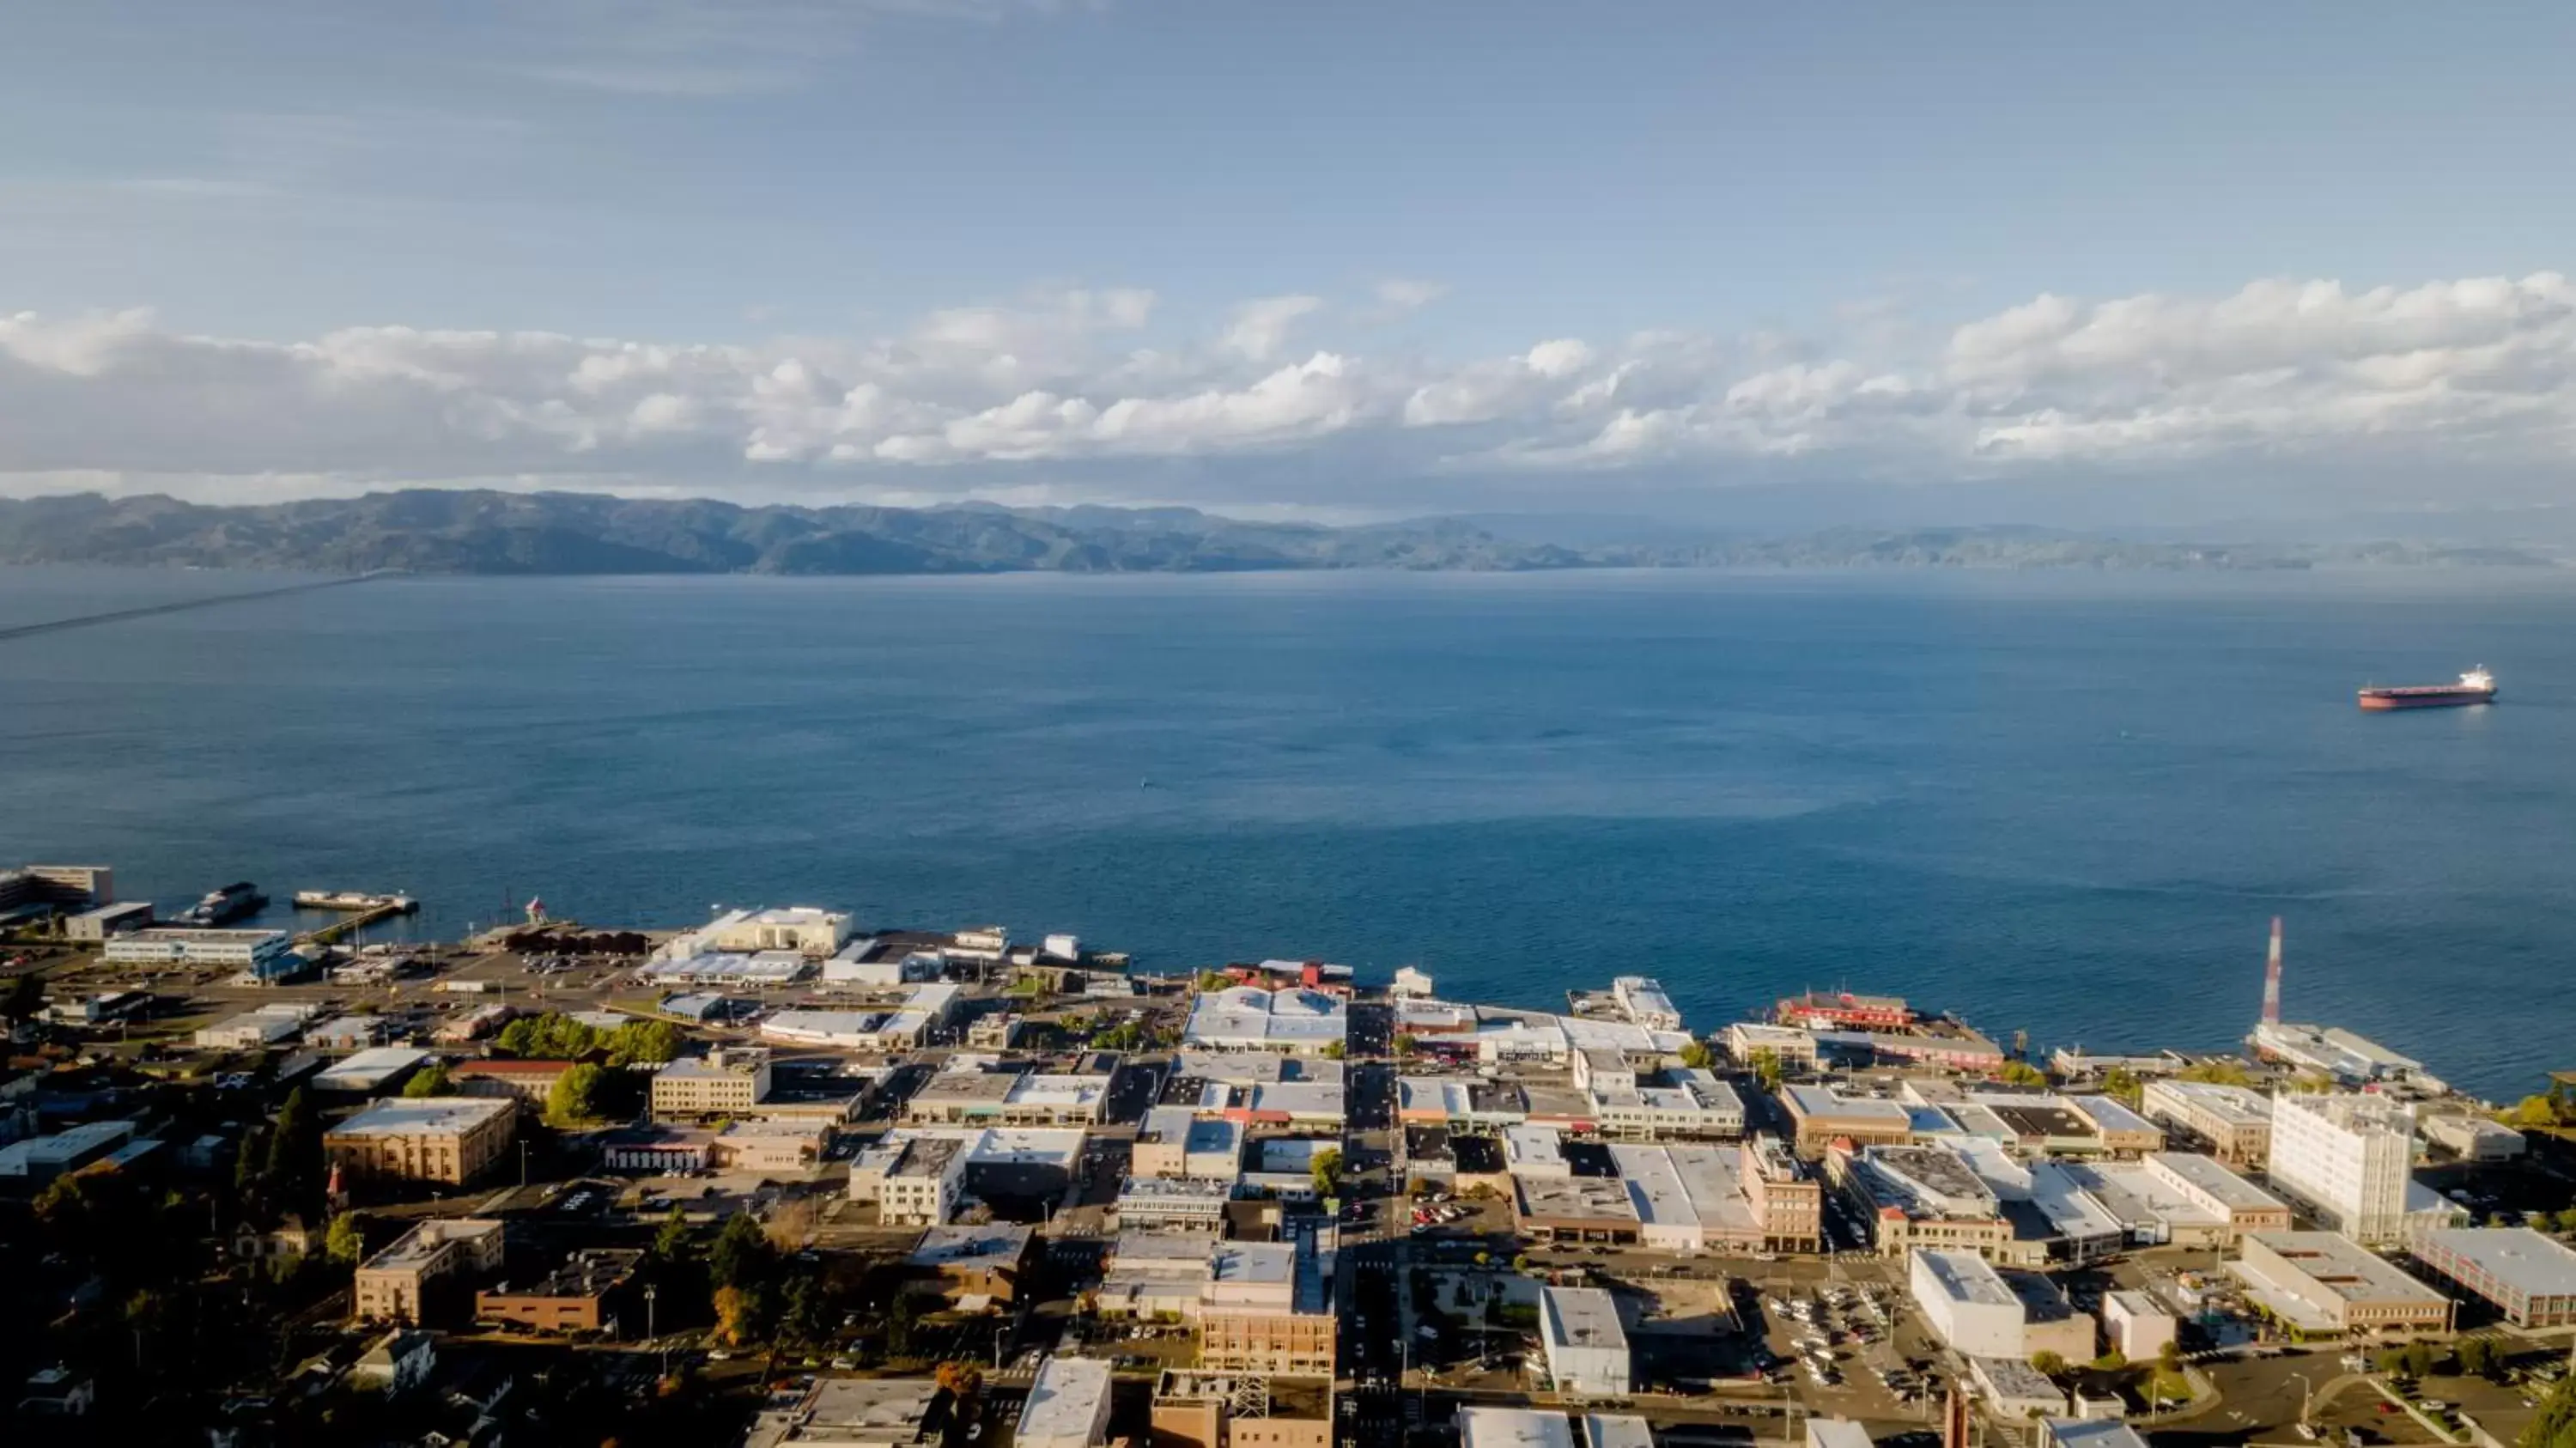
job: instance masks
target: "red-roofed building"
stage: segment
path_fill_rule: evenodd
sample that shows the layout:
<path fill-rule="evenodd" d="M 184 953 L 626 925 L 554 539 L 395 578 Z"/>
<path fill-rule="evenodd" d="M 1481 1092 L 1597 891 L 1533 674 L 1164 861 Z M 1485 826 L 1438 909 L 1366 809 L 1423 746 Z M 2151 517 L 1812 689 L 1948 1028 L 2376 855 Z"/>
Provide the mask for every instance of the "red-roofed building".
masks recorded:
<path fill-rule="evenodd" d="M 543 1109 L 556 1083 L 575 1062 L 558 1060 L 481 1059 L 462 1062 L 451 1068 L 449 1074 L 452 1088 L 457 1094 L 492 1097 L 512 1097 Z"/>

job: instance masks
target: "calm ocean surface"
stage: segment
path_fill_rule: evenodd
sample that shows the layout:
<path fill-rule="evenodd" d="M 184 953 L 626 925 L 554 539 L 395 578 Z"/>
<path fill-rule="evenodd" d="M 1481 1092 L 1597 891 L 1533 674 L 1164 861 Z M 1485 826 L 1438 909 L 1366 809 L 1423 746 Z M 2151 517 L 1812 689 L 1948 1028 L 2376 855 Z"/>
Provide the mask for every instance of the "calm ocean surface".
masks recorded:
<path fill-rule="evenodd" d="M 1162 969 L 1275 954 L 1428 967 L 1451 993 L 1539 1005 L 1627 970 L 1657 973 L 1703 1030 L 1806 984 L 1898 992 L 2040 1045 L 2224 1047 L 2255 1015 L 2268 916 L 2288 917 L 2288 1015 L 2359 1028 L 2486 1095 L 2518 1094 L 2576 1058 L 2576 579 L 2466 573 L 2266 576 L 1560 574 L 921 579 L 403 579 L 0 642 L 0 857 L 112 862 L 124 893 L 175 906 L 218 884 L 412 890 L 430 905 L 418 928 L 450 934 L 531 895 L 590 922 L 684 925 L 719 903 L 835 903 L 872 925 L 1070 930 Z M 0 625 L 274 583 L 258 576 L 0 569 Z M 2350 700 L 2360 682 L 2439 682 L 2480 661 L 2498 669 L 2508 702 L 2498 708 L 2364 716 Z"/>

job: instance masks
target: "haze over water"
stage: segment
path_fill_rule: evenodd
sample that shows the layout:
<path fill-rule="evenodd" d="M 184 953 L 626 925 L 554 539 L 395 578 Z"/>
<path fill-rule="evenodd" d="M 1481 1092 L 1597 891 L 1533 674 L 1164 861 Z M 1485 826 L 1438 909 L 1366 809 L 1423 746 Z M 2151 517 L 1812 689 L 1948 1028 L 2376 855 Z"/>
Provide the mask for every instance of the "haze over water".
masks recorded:
<path fill-rule="evenodd" d="M 871 925 L 1069 930 L 1161 969 L 1278 955 L 1426 966 L 1453 995 L 1542 1006 L 1620 972 L 1656 973 L 1702 1031 L 1806 984 L 1897 992 L 2038 1046 L 2227 1048 L 2252 1022 L 2268 917 L 2288 918 L 2288 1016 L 2358 1028 L 2483 1095 L 2516 1096 L 2576 1054 L 2568 823 L 2576 818 L 2576 585 L 2557 576 L 2467 571 L 2371 575 L 1308 575 L 926 579 L 403 579 L 0 642 L 0 858 L 112 862 L 123 893 L 174 907 L 218 884 L 411 890 L 429 906 L 415 928 L 450 935 L 532 895 L 591 923 L 681 926 L 718 904 L 840 904 Z M 262 584 L 255 576 L 0 569 L 0 625 Z M 2482 661 L 2500 673 L 2498 708 L 2364 716 L 2350 693 L 2361 682 L 2438 682 Z"/>

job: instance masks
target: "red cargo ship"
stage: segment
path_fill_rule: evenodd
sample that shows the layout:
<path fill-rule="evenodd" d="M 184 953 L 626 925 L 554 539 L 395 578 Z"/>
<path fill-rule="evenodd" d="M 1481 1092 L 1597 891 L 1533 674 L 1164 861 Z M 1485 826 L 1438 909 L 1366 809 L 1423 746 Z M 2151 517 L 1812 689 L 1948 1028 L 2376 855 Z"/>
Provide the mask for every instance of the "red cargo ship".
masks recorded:
<path fill-rule="evenodd" d="M 2462 674 L 2455 685 L 2380 687 L 2364 688 L 2358 691 L 2358 705 L 2363 710 L 2387 710 L 2436 707 L 2452 707 L 2489 704 L 2495 701 L 2498 688 L 2490 672 L 2481 667 Z"/>

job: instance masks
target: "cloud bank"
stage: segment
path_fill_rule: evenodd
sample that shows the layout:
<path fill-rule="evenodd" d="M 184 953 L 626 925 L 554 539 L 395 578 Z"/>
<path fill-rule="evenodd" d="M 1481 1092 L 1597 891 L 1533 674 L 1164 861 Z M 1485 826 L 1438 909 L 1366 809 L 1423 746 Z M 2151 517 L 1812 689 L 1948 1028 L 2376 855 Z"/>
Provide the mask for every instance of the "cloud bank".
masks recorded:
<path fill-rule="evenodd" d="M 1568 502 L 1646 479 L 1667 492 L 1812 477 L 1899 483 L 2111 475 L 2142 484 L 2187 472 L 2440 466 L 2447 476 L 2559 476 L 2576 422 L 2576 286 L 2546 273 L 2355 290 L 2333 281 L 2257 281 L 2227 296 L 2042 297 L 1952 326 L 1795 338 L 1658 331 L 1620 337 L 1540 337 L 1505 355 L 1443 359 L 1369 346 L 1387 311 L 1433 304 L 1438 286 L 1405 280 L 1344 300 L 1304 294 L 1253 299 L 1197 324 L 1169 319 L 1144 289 L 1074 290 L 931 312 L 886 335 L 711 344 L 375 325 L 286 342 L 188 334 L 139 311 L 84 316 L 0 315 L 0 491 L 183 483 L 194 495 L 260 497 L 468 479 L 758 498 L 834 496 L 903 498 L 1024 493 L 1278 509 L 1476 507 L 1500 498 Z M 1936 340 L 1911 356 L 1884 339 L 1910 330 Z"/>

